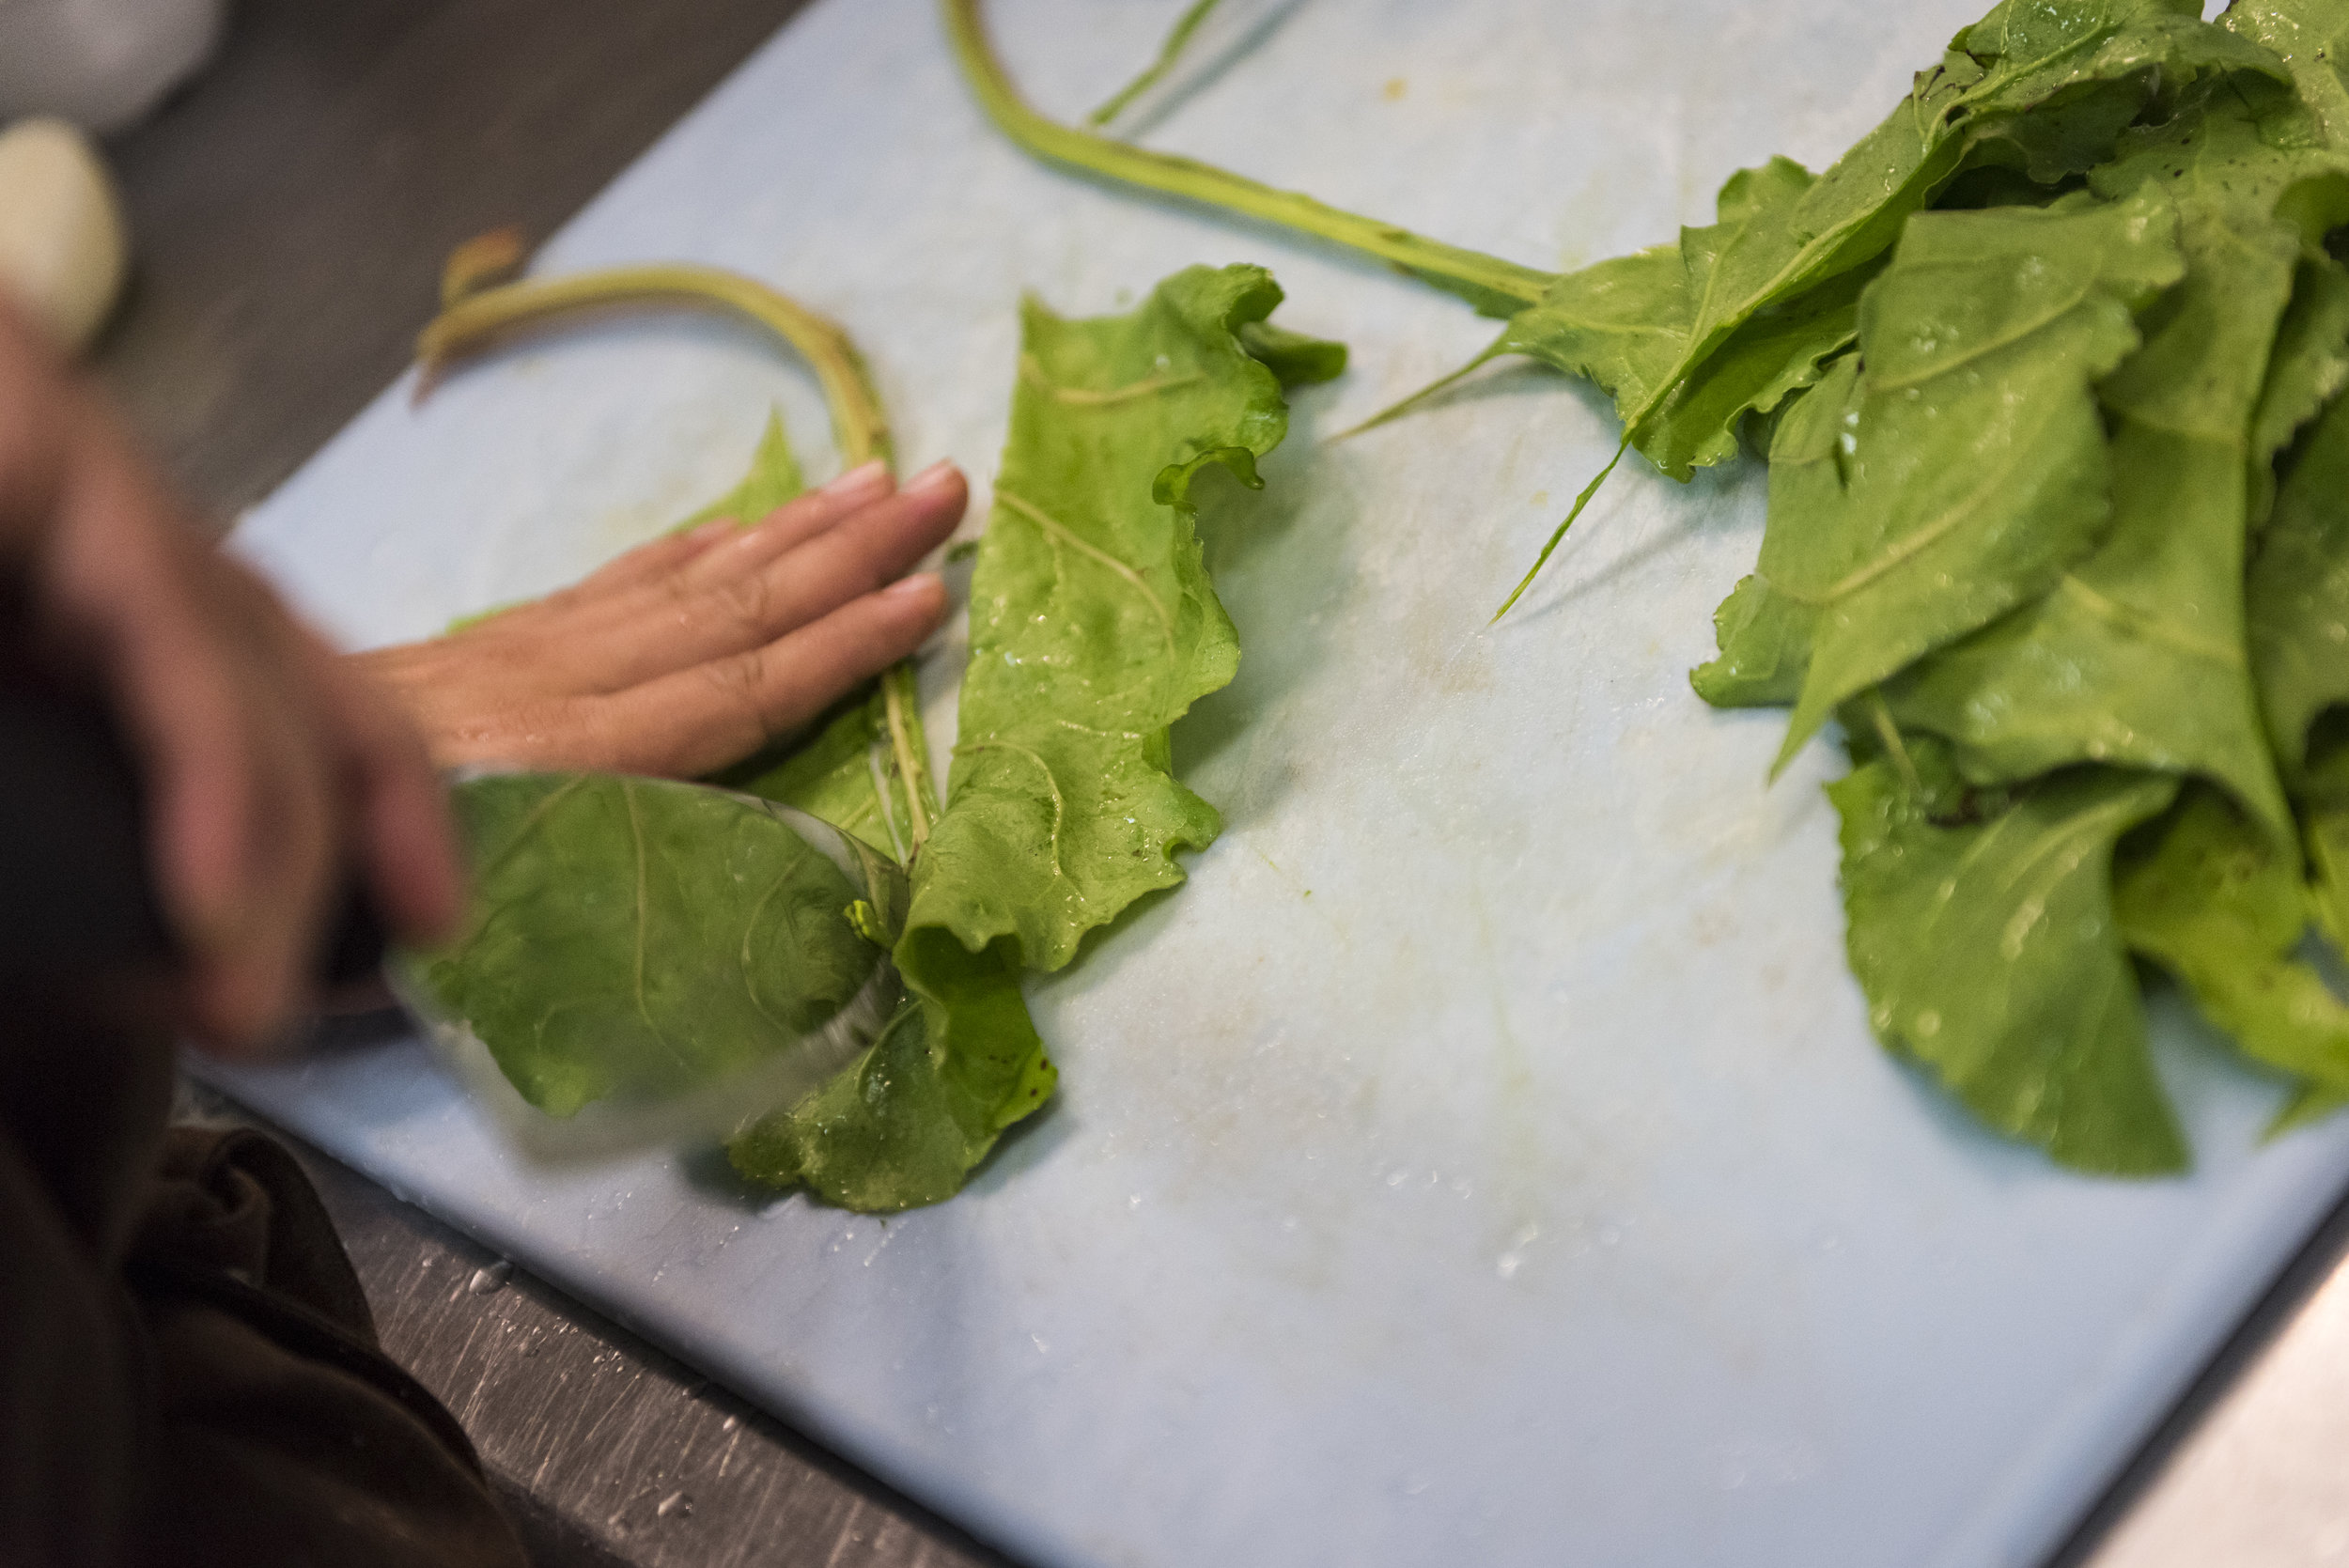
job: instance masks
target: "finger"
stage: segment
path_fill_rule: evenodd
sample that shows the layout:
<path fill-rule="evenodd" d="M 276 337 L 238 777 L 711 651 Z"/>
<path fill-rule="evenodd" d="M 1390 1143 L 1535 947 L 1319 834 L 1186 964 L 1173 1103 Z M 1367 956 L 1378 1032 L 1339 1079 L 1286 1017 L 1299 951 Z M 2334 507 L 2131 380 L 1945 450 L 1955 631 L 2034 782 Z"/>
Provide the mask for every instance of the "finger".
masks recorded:
<path fill-rule="evenodd" d="M 540 598 L 504 606 L 443 633 L 435 642 L 458 637 L 504 636 L 519 631 L 538 632 L 551 613 L 559 615 L 674 572 L 739 529 L 730 519 L 716 519 L 683 533 L 667 533 L 624 552 L 573 584 Z"/>
<path fill-rule="evenodd" d="M 740 530 L 679 574 L 676 588 L 684 593 L 719 586 L 759 568 L 788 551 L 837 526 L 895 492 L 896 488 L 885 465 L 877 459 L 838 477 L 827 486 L 779 507 L 748 530 Z M 907 489 L 916 488 L 926 474 L 916 478 Z"/>
<path fill-rule="evenodd" d="M 311 674 L 309 651 L 285 609 L 258 581 L 191 536 L 174 541 L 185 555 L 180 581 L 194 589 L 199 613 L 227 667 L 241 730 L 244 781 L 238 919 L 193 978 L 196 1028 L 219 1045 L 248 1046 L 270 1036 L 307 994 L 328 904 L 349 858 L 350 814 L 326 704 Z"/>
<path fill-rule="evenodd" d="M 808 722 L 861 683 L 912 654 L 944 619 L 948 601 L 941 580 L 924 573 L 857 598 L 768 645 L 732 655 L 584 705 L 583 726 L 601 740 L 604 759 L 599 766 L 623 771 L 693 778 L 720 769 Z"/>
<path fill-rule="evenodd" d="M 678 599 L 655 587 L 642 590 L 629 601 L 633 613 L 605 625 L 590 644 L 575 650 L 573 660 L 588 691 L 616 692 L 732 655 L 755 650 L 897 579 L 947 538 L 962 516 L 967 495 L 960 474 L 948 468 L 861 510 L 758 568 Z M 732 549 L 725 547 L 694 565 L 696 571 Z"/>
<path fill-rule="evenodd" d="M 0 296 L 0 546 L 19 559 L 37 544 L 39 532 L 53 518 L 80 408 L 54 347 Z"/>
<path fill-rule="evenodd" d="M 155 891 L 185 953 L 180 991 L 189 1028 L 210 1044 L 244 1044 L 272 1030 L 289 1012 L 324 889 L 331 784 L 300 706 L 242 628 L 238 604 L 222 595 L 221 559 L 185 524 L 113 418 L 73 381 L 53 378 L 34 402 L 44 407 L 50 492 L 23 521 L 40 634 L 52 656 L 96 677 L 115 706 L 147 783 Z"/>
<path fill-rule="evenodd" d="M 94 668 L 116 701 L 148 780 L 158 894 L 187 953 L 185 994 L 192 1031 L 214 1045 L 247 1045 L 272 1031 L 293 1007 L 328 874 L 332 781 L 304 713 L 255 636 L 256 614 L 223 561 L 179 520 L 110 420 L 89 409 L 76 421 L 43 588 L 64 644 Z"/>
<path fill-rule="evenodd" d="M 59 551 L 53 562 L 54 598 L 68 619 L 61 632 L 98 664 L 105 687 L 116 696 L 149 779 L 158 893 L 196 971 L 208 971 L 248 952 L 262 923 L 255 867 L 263 812 L 254 719 L 241 691 L 239 664 L 207 624 L 163 537 L 130 518 L 142 503 L 117 481 L 104 458 L 88 458 L 80 450 L 60 505 Z"/>
<path fill-rule="evenodd" d="M 721 576 L 739 573 L 833 525 L 859 508 L 888 494 L 894 486 L 886 465 L 877 458 L 773 510 L 763 519 L 715 518 L 683 533 L 667 534 L 627 551 L 573 585 L 507 611 L 484 625 L 505 631 L 541 630 L 548 615 L 560 616 L 567 630 L 593 630 L 576 618 L 581 611 L 636 588 L 672 579 L 677 592 L 711 579 L 708 573 L 681 578 L 688 566 L 727 546 L 734 547 L 724 565 L 715 568 Z"/>
<path fill-rule="evenodd" d="M 254 815 L 246 866 L 246 922 L 192 969 L 188 985 L 194 1032 L 210 1045 L 233 1049 L 251 1048 L 273 1037 L 307 995 L 337 857 L 334 779 L 306 716 L 283 706 L 258 716 L 247 743 L 255 789 L 247 798 Z"/>
<path fill-rule="evenodd" d="M 885 465 L 876 459 L 776 509 L 754 528 L 717 519 L 673 542 L 659 539 L 622 557 L 585 581 L 500 614 L 472 629 L 505 643 L 532 644 L 525 667 L 557 669 L 572 691 L 603 691 L 626 681 L 597 658 L 614 635 L 639 640 L 654 619 L 674 613 L 678 604 L 727 582 L 742 581 L 790 549 L 841 523 L 890 493 L 894 485 Z M 552 636 L 566 644 L 558 661 L 550 661 L 536 644 Z"/>
<path fill-rule="evenodd" d="M 241 600 L 239 622 L 257 644 L 264 670 L 298 712 L 296 743 L 314 754 L 327 791 L 325 893 L 338 903 L 355 882 L 394 939 L 427 945 L 448 932 L 461 913 L 462 889 L 443 792 L 417 734 L 355 666 L 346 665 L 318 634 L 299 622 L 258 578 L 232 561 L 213 556 L 225 590 Z M 296 985 L 312 983 L 324 932 L 315 919 L 293 928 Z"/>
<path fill-rule="evenodd" d="M 680 533 L 668 533 L 628 551 L 584 577 L 569 592 L 583 598 L 630 587 L 672 572 L 739 529 L 738 520 L 723 516 Z"/>

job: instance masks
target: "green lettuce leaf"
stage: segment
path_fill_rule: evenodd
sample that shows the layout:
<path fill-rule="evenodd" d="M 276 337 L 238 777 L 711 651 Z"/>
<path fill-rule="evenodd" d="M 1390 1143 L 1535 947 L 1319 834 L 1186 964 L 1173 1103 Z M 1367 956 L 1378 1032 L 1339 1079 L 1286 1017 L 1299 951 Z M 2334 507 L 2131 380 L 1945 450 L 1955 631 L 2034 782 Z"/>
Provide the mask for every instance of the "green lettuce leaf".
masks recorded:
<path fill-rule="evenodd" d="M 2265 391 L 2267 367 L 2306 238 L 2282 210 L 2298 209 L 2310 182 L 2340 184 L 2344 164 L 2323 151 L 2286 151 L 2270 145 L 2274 115 L 2251 109 L 2236 85 L 2225 84 L 2159 126 L 2125 139 L 2121 160 L 2096 172 L 2096 189 L 2115 195 L 2156 191 L 2175 207 L 2186 276 L 2164 300 L 2144 345 L 2101 388 L 2113 427 L 2111 530 L 2093 554 L 2064 571 L 2054 591 L 1894 681 L 1886 695 L 1901 723 L 1951 737 L 1968 777 L 2013 781 L 2081 760 L 2203 775 L 2229 789 L 2290 856 L 2297 836 L 2265 748 L 2248 669 L 2241 596 L 2212 587 L 2243 580 L 2254 422 Z"/>
<path fill-rule="evenodd" d="M 2139 1177 L 2184 1170 L 2187 1149 L 2151 1061 L 2136 979 L 2112 914 L 2111 862 L 2118 839 L 2169 806 L 2177 781 L 2101 768 L 2074 769 L 2046 781 L 1988 819 L 1938 825 L 1891 757 L 1869 761 L 1828 790 L 1841 815 L 1849 962 L 1868 999 L 1872 1026 L 1886 1047 L 1924 1065 L 1987 1125 L 2043 1147 L 2060 1163 L 2087 1172 Z"/>
<path fill-rule="evenodd" d="M 2312 750 L 2321 719 L 2349 702 L 2349 399 L 2336 401 L 2316 423 L 2283 485 L 2248 580 L 2247 603 L 2251 658 L 2273 753 L 2293 793 L 2343 799 L 2345 793 L 2324 785 L 2325 764 L 2336 760 Z"/>
<path fill-rule="evenodd" d="M 1679 241 L 1607 261 L 1559 279 L 1542 303 L 1517 313 L 1478 364 L 1502 354 L 1523 355 L 1594 382 L 1613 396 L 1639 448 L 1675 479 L 1735 456 L 1736 426 L 1747 412 L 1768 413 L 1790 393 L 1816 379 L 1818 363 L 1850 342 L 1856 331 L 1858 287 L 1816 289 L 1757 320 L 1775 301 L 1739 297 L 1763 287 L 1762 275 L 1779 264 L 1797 210 L 1818 180 L 1797 163 L 1781 157 L 1734 175 L 1719 193 L 1714 226 L 1685 230 Z M 1695 350 L 1726 305 L 1735 324 L 1703 353 Z"/>
<path fill-rule="evenodd" d="M 2046 210 L 2021 208 L 1914 216 L 1891 262 L 1862 300 L 1859 396 L 1837 440 L 1843 485 L 1814 511 L 1769 519 L 1758 571 L 1775 591 L 1817 612 L 1809 660 L 1781 757 L 1781 765 L 1843 702 L 2052 586 L 2065 566 L 2091 548 L 2108 519 L 2109 468 L 2093 386 L 2138 345 L 2134 312 L 2181 274 L 2171 210 L 2152 195 L 2107 205 L 2081 198 Z"/>
<path fill-rule="evenodd" d="M 2116 873 L 2113 899 L 2122 935 L 2130 949 L 2156 962 L 2186 986 L 2205 1017 L 2253 1057 L 2334 1095 L 2349 1094 L 2349 1012 L 2312 968 L 2289 956 L 2309 924 L 2310 906 L 2295 862 L 2279 852 L 2263 829 L 2214 791 L 2194 786 L 2161 825 L 2153 846 Z"/>
<path fill-rule="evenodd" d="M 910 785 L 892 742 L 889 722 L 888 682 L 902 682 L 901 698 L 910 713 L 911 679 L 893 671 L 837 704 L 809 733 L 777 744 L 711 779 L 714 784 L 797 808 L 842 831 L 903 868 L 911 862 L 914 831 L 912 792 L 930 775 L 926 737 L 916 717 L 910 722 L 907 738 L 915 761 L 917 781 Z"/>
<path fill-rule="evenodd" d="M 857 1208 L 894 1210 L 951 1196 L 1002 1130 L 1049 1096 L 1053 1076 L 1026 1012 L 1016 956 L 1005 948 L 931 963 L 914 984 L 882 961 L 904 927 L 910 895 L 902 869 L 917 854 L 931 812 L 928 760 L 910 666 L 899 664 L 797 737 L 701 785 L 608 778 L 473 781 L 456 792 L 481 860 L 472 924 L 460 945 L 426 962 L 425 988 L 486 1043 L 497 1064 L 531 1103 L 560 1118 L 607 1098 L 649 1103 L 665 1114 L 630 1119 L 630 1136 L 689 1125 L 670 1112 L 697 1087 L 692 1128 L 701 1133 L 778 1103 L 787 1107 L 736 1136 L 732 1155 L 746 1172 Z M 839 328 L 750 279 L 692 267 L 648 267 L 495 289 L 465 300 L 426 334 L 425 359 L 434 365 L 501 328 L 576 307 L 681 297 L 747 315 L 799 348 L 817 372 L 846 462 L 888 458 L 886 424 L 860 356 Z M 677 527 L 725 516 L 754 525 L 805 487 L 778 414 L 771 416 L 744 482 Z M 1299 378 L 1334 373 L 1331 345 L 1270 332 L 1262 348 Z M 793 1034 L 833 1001 L 828 972 L 842 968 L 859 977 L 854 1012 L 826 1014 L 820 1049 L 794 1050 Z M 795 807 L 841 831 L 840 864 L 816 857 L 786 818 L 761 800 Z M 794 854 L 792 881 L 770 863 Z"/>
<path fill-rule="evenodd" d="M 2251 447 L 2249 520 L 2254 533 L 2263 530 L 2273 512 L 2277 485 L 2277 461 L 2299 433 L 2349 382 L 2349 271 L 2327 255 L 2304 256 L 2296 271 L 2292 299 L 2279 330 L 2254 424 Z"/>
<path fill-rule="evenodd" d="M 890 1022 L 869 1052 L 809 1099 L 757 1122 L 728 1143 L 728 1157 L 739 1174 L 766 1186 L 803 1185 L 828 1202 L 859 1211 L 888 1213 L 941 1201 L 957 1193 L 1006 1128 L 1039 1108 L 1050 1097 L 1057 1079 L 1026 1010 L 1017 962 L 1005 947 L 980 954 L 939 954 L 925 970 L 923 990 L 906 989 Z"/>
<path fill-rule="evenodd" d="M 2349 47 L 2349 15 L 2338 0 L 2233 0 L 2219 21 L 2220 25 L 2266 48 L 2286 63 L 2300 99 L 2310 107 L 2322 134 L 2335 146 L 2349 146 L 2349 90 L 2339 70 L 2344 47 Z"/>
<path fill-rule="evenodd" d="M 1057 1078 L 1019 999 L 1020 970 L 1065 966 L 1083 937 L 1148 892 L 1181 880 L 1174 851 L 1209 843 L 1221 825 L 1214 810 L 1170 776 L 1167 730 L 1193 701 L 1229 681 L 1237 667 L 1237 639 L 1207 580 L 1194 529 L 1193 483 L 1210 466 L 1255 485 L 1255 464 L 1286 432 L 1283 380 L 1324 379 L 1344 367 L 1343 349 L 1264 326 L 1282 292 L 1261 268 L 1178 272 L 1129 315 L 1072 322 L 1028 304 L 1010 434 L 972 580 L 972 644 L 947 805 L 913 866 L 911 905 L 894 952 L 908 995 L 892 1027 L 862 1063 L 810 1101 L 760 1122 L 728 1147 L 737 1171 L 762 1183 L 804 1183 L 829 1200 L 863 1209 L 894 1209 L 950 1196 L 1006 1128 L 1048 1101 Z"/>
<path fill-rule="evenodd" d="M 1745 578 L 1714 614 L 1719 657 L 1691 673 L 1691 682 L 1701 698 L 1718 706 L 1791 706 L 1800 695 L 1818 614 L 1816 606 L 1781 592 L 1759 571 Z M 1767 511 L 1773 527 L 1802 527 L 1833 514 L 1843 505 L 1844 476 L 1843 441 L 1859 415 L 1862 396 L 1859 358 L 1850 354 L 1835 363 L 1815 389 L 1799 396 L 1778 423 L 1769 451 Z"/>
<path fill-rule="evenodd" d="M 1490 353 L 1521 353 L 1594 381 L 1613 396 L 1631 442 L 1674 478 L 1735 455 L 1736 425 L 1747 411 L 1767 411 L 1850 336 L 1847 299 L 1835 295 L 1796 305 L 1824 284 L 1875 261 L 1977 148 L 1998 140 L 2043 179 L 2086 168 L 2103 150 L 2057 113 L 2105 88 L 2116 106 L 2097 108 L 2095 135 L 2118 134 L 2159 83 L 2172 90 L 2204 74 L 2245 70 L 2283 76 L 2285 68 L 2264 49 L 2201 21 L 2193 0 L 2010 0 L 1955 38 L 1940 67 L 1921 74 L 1906 101 L 1816 179 L 1784 158 L 1735 177 L 1723 190 L 1714 226 L 1684 230 L 1680 241 L 1561 277 L 1539 303 L 1513 318 Z M 1748 336 L 1758 317 L 1775 308 L 1789 312 L 1773 329 Z"/>
<path fill-rule="evenodd" d="M 1009 439 L 973 575 L 970 668 L 963 685 L 947 807 L 916 870 L 911 944 L 917 954 L 947 940 L 973 953 L 1010 937 L 1023 964 L 1050 970 L 1068 963 L 1081 939 L 1145 893 L 1181 880 L 1174 851 L 1207 845 L 1221 829 L 1218 814 L 1169 773 L 1168 729 L 1196 700 L 1228 683 L 1237 669 L 1238 639 L 1207 578 L 1194 524 L 1193 486 L 1209 467 L 1255 487 L 1257 460 L 1283 438 L 1287 415 L 1277 377 L 1250 354 L 1239 329 L 1270 314 L 1282 292 L 1261 268 L 1235 267 L 1178 272 L 1129 315 L 1070 322 L 1029 303 Z"/>

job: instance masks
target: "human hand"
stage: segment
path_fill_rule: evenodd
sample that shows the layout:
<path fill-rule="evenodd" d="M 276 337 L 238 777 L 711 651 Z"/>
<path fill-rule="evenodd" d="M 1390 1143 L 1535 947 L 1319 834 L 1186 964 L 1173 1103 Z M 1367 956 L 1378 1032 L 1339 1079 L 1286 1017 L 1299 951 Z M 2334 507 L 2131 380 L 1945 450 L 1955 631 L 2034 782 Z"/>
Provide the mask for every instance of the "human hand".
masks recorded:
<path fill-rule="evenodd" d="M 272 1032 L 303 999 L 330 900 L 356 872 L 396 939 L 427 943 L 444 934 L 460 913 L 462 891 L 442 793 L 423 747 L 393 705 L 292 618 L 260 580 L 211 547 L 179 511 L 102 403 L 5 303 L 0 302 L 0 567 L 23 585 L 31 654 L 59 673 L 93 683 L 110 704 L 143 776 L 157 898 L 180 944 L 183 966 L 173 992 L 180 1026 L 214 1047 L 248 1047 Z"/>
<path fill-rule="evenodd" d="M 968 501 L 961 474 L 941 463 L 897 489 L 879 462 L 855 470 L 746 528 L 727 519 L 644 544 L 570 587 L 443 637 L 352 657 L 408 708 L 441 766 L 485 761 L 534 768 L 695 777 L 720 769 L 813 720 L 855 686 L 914 652 L 946 615 L 946 592 L 935 575 L 904 575 L 952 533 Z"/>

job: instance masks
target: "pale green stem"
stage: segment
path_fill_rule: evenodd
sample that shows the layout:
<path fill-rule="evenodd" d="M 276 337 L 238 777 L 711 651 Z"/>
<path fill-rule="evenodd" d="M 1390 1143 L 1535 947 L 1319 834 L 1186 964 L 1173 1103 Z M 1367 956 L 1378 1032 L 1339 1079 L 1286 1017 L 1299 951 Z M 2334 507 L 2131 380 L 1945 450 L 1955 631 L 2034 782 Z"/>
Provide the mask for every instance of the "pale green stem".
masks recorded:
<path fill-rule="evenodd" d="M 1484 306 L 1501 300 L 1519 307 L 1538 302 L 1555 280 L 1549 273 L 1424 238 L 1392 225 L 1324 205 L 1301 194 L 1280 191 L 1190 159 L 1148 150 L 1049 119 L 1025 101 L 1010 81 L 987 35 L 977 0 L 941 0 L 943 17 L 955 53 L 986 114 L 1015 142 L 1042 159 L 1119 182 L 1143 187 L 1320 238 L 1377 257 Z"/>
<path fill-rule="evenodd" d="M 918 856 L 929 834 L 930 783 L 915 738 L 921 722 L 914 695 L 915 676 L 910 662 L 901 662 L 884 674 L 882 680 L 887 726 L 908 804 L 912 856 Z"/>
<path fill-rule="evenodd" d="M 447 365 L 545 317 L 629 305 L 677 304 L 730 311 L 769 329 L 800 353 L 816 372 L 828 404 L 844 468 L 892 456 L 887 421 L 861 358 L 840 326 L 754 279 L 715 268 L 688 264 L 657 264 L 599 271 L 550 280 L 530 280 L 485 289 L 455 303 L 429 325 L 417 340 L 418 359 L 428 379 Z"/>

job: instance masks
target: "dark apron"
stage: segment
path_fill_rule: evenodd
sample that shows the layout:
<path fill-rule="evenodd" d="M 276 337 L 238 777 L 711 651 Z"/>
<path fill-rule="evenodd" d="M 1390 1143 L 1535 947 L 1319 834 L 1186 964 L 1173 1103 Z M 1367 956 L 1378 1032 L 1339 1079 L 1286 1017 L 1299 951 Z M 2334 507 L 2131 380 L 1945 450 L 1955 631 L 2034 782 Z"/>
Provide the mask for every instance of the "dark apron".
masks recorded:
<path fill-rule="evenodd" d="M 319 1568 L 526 1568 L 527 1557 L 496 1504 L 466 1436 L 431 1394 L 382 1354 L 360 1286 L 317 1194 L 285 1148 L 251 1130 L 164 1126 L 172 1077 L 169 1041 L 162 1034 L 10 1008 L 0 1012 L 0 1563 L 11 1565 L 315 1565 Z"/>

